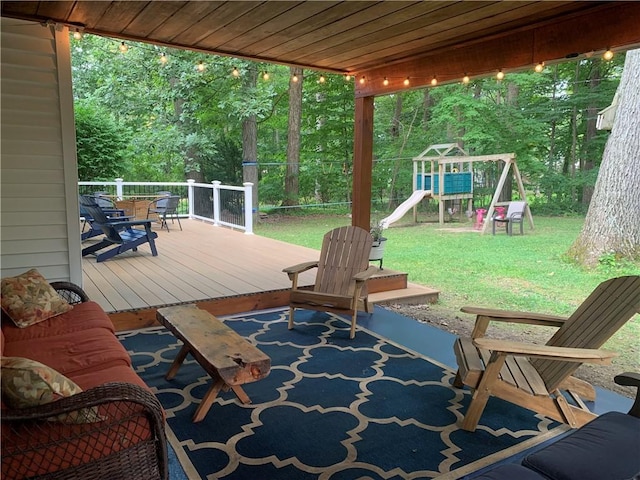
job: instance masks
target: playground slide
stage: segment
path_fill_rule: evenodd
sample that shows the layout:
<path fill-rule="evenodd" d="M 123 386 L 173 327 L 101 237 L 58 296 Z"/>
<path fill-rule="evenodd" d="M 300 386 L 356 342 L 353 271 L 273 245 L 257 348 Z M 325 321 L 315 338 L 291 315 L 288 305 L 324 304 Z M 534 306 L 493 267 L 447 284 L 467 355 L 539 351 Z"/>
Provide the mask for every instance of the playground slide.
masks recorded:
<path fill-rule="evenodd" d="M 431 190 L 415 190 L 411 196 L 396 208 L 392 214 L 385 218 L 380 221 L 380 225 L 384 228 L 388 228 L 390 224 L 394 223 L 403 217 L 412 207 L 416 205 L 426 196 L 431 196 Z"/>

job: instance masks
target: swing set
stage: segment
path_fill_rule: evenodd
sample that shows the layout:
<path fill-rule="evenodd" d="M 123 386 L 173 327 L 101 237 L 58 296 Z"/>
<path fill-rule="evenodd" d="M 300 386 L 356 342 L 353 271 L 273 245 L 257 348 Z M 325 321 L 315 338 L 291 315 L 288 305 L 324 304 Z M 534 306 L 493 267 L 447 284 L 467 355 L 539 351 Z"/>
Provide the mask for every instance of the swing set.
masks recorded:
<path fill-rule="evenodd" d="M 439 224 L 444 224 L 445 205 L 447 201 L 468 201 L 468 211 L 473 212 L 473 162 L 501 161 L 505 163 L 485 218 L 491 219 L 497 207 L 506 206 L 510 202 L 498 202 L 499 198 L 508 176 L 512 170 L 521 200 L 526 201 L 526 194 L 520 173 L 513 153 L 473 156 L 468 155 L 461 146 L 456 143 L 449 144 L 437 144 L 431 145 L 419 155 L 413 158 L 413 191 L 424 191 L 425 195 L 433 198 L 439 202 Z M 534 227 L 533 220 L 528 204 L 525 204 L 525 215 L 532 231 Z M 481 233 L 485 232 L 491 222 L 485 221 L 482 226 Z M 417 203 L 413 207 L 414 222 L 417 222 Z"/>

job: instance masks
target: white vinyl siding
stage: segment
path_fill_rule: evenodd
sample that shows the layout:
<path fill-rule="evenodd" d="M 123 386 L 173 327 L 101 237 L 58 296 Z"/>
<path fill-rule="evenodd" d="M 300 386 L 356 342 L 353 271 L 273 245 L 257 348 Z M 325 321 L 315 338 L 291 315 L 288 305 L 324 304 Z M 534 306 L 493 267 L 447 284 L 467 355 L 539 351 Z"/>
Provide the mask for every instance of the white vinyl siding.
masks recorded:
<path fill-rule="evenodd" d="M 1 143 L 0 265 L 2 277 L 15 275 L 35 267 L 49 280 L 70 280 L 80 284 L 82 279 L 77 198 L 77 170 L 70 73 L 70 58 L 67 28 L 56 30 L 55 26 L 2 18 L 1 31 Z"/>

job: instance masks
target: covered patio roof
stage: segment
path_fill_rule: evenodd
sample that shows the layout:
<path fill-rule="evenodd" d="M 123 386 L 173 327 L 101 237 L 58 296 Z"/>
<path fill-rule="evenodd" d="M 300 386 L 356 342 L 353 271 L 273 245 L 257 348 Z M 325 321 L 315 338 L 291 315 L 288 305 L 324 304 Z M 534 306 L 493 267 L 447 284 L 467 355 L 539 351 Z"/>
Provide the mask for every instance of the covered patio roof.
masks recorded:
<path fill-rule="evenodd" d="M 374 96 L 429 85 L 435 76 L 439 84 L 458 81 L 464 76 L 476 77 L 529 68 L 541 62 L 549 63 L 599 54 L 609 48 L 620 52 L 640 45 L 640 2 L 600 1 L 296 1 L 2 1 L 2 16 L 62 25 L 100 35 L 322 71 L 347 74 L 355 77 L 356 110 L 355 114 L 353 224 L 368 228 L 370 215 Z"/>
<path fill-rule="evenodd" d="M 2 1 L 2 15 L 41 22 L 55 22 L 95 34 L 118 38 L 336 73 L 347 73 L 365 79 L 364 85 L 357 81 L 356 92 L 361 95 L 374 95 L 406 87 L 403 80 L 410 78 L 410 87 L 428 85 L 435 74 L 440 82 L 458 80 L 464 75 L 485 75 L 493 71 L 529 67 L 539 62 L 551 62 L 611 49 L 626 49 L 640 44 L 640 29 L 636 20 L 640 15 L 638 2 L 513 1 L 142 1 Z M 384 76 L 389 78 L 389 85 L 383 86 L 381 81 Z"/>

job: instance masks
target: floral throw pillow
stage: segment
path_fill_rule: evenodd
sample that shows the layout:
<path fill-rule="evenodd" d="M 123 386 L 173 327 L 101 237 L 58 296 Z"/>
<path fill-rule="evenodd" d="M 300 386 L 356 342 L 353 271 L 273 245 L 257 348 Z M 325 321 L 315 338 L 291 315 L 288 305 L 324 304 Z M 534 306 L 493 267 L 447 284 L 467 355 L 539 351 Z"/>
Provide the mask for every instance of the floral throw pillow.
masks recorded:
<path fill-rule="evenodd" d="M 30 359 L 18 357 L 1 357 L 1 389 L 3 402 L 11 408 L 24 408 L 46 404 L 82 392 L 81 388 L 74 382 L 55 370 L 39 362 Z M 100 419 L 95 408 L 88 408 L 59 415 L 49 420 L 67 423 L 89 423 L 101 420 Z"/>
<path fill-rule="evenodd" d="M 70 304 L 65 301 L 49 284 L 43 276 L 34 268 L 24 273 L 15 277 L 2 278 L 1 283 L 1 302 L 2 308 L 10 317 L 18 327 L 24 328 L 60 314 L 67 312 L 73 308 Z"/>

